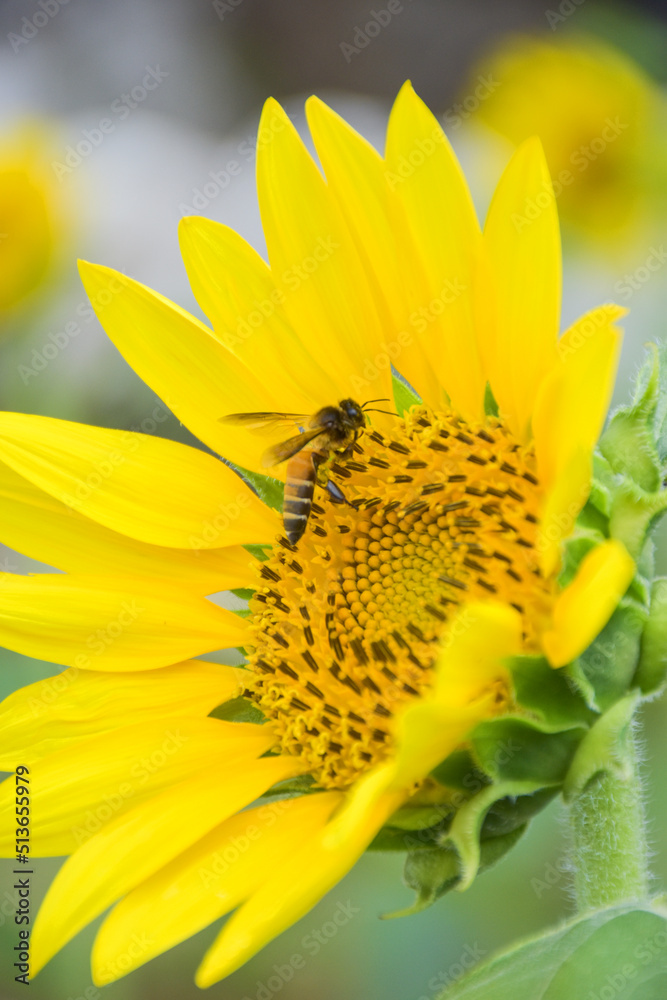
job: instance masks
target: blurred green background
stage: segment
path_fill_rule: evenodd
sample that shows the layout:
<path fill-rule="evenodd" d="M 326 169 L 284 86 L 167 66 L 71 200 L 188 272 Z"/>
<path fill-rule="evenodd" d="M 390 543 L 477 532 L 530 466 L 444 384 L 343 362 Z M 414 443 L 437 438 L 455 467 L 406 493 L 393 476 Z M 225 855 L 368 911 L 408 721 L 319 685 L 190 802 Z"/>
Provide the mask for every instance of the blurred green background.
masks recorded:
<path fill-rule="evenodd" d="M 667 69 L 664 3 L 605 4 L 594 0 L 513 0 L 439 0 L 315 3 L 309 0 L 55 0 L 8 0 L 0 5 L 0 124 L 3 134 L 28 119 L 40 121 L 55 210 L 49 268 L 37 289 L 0 315 L 0 407 L 194 441 L 119 357 L 90 313 L 75 271 L 78 256 L 123 270 L 199 315 L 179 257 L 176 228 L 182 214 L 205 214 L 233 226 L 263 251 L 254 187 L 254 135 L 262 103 L 270 94 L 282 101 L 301 129 L 304 96 L 316 91 L 380 147 L 390 103 L 406 77 L 440 117 L 471 178 L 482 210 L 507 154 L 484 128 L 484 109 L 467 100 L 496 49 L 514 34 L 528 34 L 553 44 L 575 37 L 603 40 L 633 60 L 658 104 Z M 356 996 L 389 1000 L 421 1000 L 435 996 L 467 963 L 563 917 L 570 905 L 557 803 L 541 815 L 511 855 L 464 894 L 452 894 L 424 914 L 383 922 L 377 916 L 408 904 L 411 895 L 401 884 L 401 856 L 370 854 L 308 916 L 210 993 L 219 1000 Z M 646 268 L 646 260 L 659 260 L 666 229 L 658 195 L 647 202 L 644 223 L 618 241 L 597 241 L 565 225 L 564 323 L 600 302 L 616 299 L 630 307 L 616 401 L 626 399 L 646 341 L 665 335 L 667 268 Z M 101 992 L 91 985 L 88 962 L 96 924 L 78 936 L 29 986 L 32 1000 L 187 998 L 200 995 L 192 980 L 194 969 L 219 928 L 213 927 Z M 667 788 L 663 777 L 667 748 L 667 709 L 663 699 L 645 709 L 645 768 L 656 879 L 667 878 Z M 8 864 L 0 885 L 0 999 L 23 997 L 25 988 L 13 982 L 14 901 Z M 55 672 L 56 668 L 1 651 L 0 695 Z M 652 124 L 644 137 L 653 176 L 633 179 L 644 193 L 665 177 L 664 143 Z M 109 115 L 115 127 L 77 161 L 66 153 Z M 0 569 L 17 573 L 39 568 L 19 555 L 0 548 Z M 58 862 L 37 861 L 33 885 L 43 895 Z M 342 904 L 350 918 L 329 937 L 333 915 Z M 304 956 L 304 966 L 289 978 L 286 966 L 295 953 Z M 156 86 L 142 88 L 147 72 Z M 664 544 L 660 568 L 667 570 Z"/>

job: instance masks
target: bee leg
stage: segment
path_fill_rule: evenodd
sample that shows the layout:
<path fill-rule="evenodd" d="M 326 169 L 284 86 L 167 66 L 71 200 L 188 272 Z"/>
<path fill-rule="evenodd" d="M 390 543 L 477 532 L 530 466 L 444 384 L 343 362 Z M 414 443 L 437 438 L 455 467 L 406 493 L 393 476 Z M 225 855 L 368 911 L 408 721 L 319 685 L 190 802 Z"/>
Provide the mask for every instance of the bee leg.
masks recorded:
<path fill-rule="evenodd" d="M 344 494 L 336 484 L 332 480 L 328 480 L 325 487 L 329 495 L 331 502 L 338 504 L 349 504 Z"/>

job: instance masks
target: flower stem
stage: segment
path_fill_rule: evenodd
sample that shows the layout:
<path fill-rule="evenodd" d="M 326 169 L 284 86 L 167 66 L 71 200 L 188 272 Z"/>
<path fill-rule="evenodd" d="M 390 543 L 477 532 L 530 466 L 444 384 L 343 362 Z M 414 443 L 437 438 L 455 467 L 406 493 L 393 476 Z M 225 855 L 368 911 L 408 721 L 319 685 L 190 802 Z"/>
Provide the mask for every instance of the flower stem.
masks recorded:
<path fill-rule="evenodd" d="M 649 892 L 648 848 L 641 781 L 638 774 L 634 724 L 630 718 L 619 737 L 607 767 L 594 773 L 570 802 L 569 815 L 576 904 L 579 913 L 620 904 L 632 900 L 647 900 Z"/>

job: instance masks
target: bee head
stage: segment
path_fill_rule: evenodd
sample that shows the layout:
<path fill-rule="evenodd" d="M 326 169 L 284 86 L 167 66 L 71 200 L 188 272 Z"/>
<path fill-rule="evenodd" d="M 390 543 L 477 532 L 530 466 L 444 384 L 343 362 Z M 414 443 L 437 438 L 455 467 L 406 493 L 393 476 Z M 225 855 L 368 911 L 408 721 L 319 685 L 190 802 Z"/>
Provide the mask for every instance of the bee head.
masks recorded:
<path fill-rule="evenodd" d="M 352 399 L 348 398 L 339 402 L 339 407 L 352 427 L 359 428 L 365 426 L 365 419 L 362 406 Z"/>

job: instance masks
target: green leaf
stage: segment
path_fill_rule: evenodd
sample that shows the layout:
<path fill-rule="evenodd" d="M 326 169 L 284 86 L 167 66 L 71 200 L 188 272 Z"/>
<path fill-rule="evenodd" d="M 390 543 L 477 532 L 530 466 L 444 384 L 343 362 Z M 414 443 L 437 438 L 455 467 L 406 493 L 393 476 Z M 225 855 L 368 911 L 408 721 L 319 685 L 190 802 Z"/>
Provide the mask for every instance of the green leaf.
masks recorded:
<path fill-rule="evenodd" d="M 601 911 L 568 923 L 559 929 L 535 938 L 481 964 L 440 995 L 440 1000 L 663 1000 L 667 995 L 667 920 L 648 906 L 644 909 L 624 907 Z"/>
<path fill-rule="evenodd" d="M 394 372 L 393 375 L 393 392 L 396 409 L 399 416 L 401 416 L 412 407 L 421 404 L 422 400 L 402 376 Z"/>
<path fill-rule="evenodd" d="M 645 694 L 649 694 L 661 689 L 667 678 L 667 578 L 658 578 L 652 584 L 649 615 L 641 639 L 640 659 L 633 683 Z"/>

